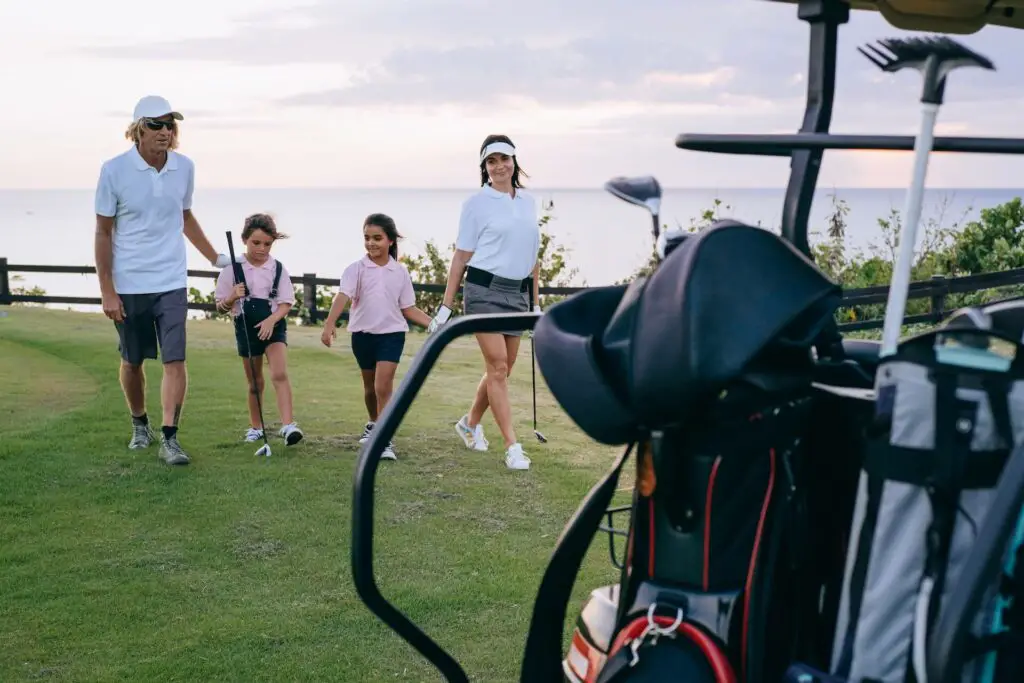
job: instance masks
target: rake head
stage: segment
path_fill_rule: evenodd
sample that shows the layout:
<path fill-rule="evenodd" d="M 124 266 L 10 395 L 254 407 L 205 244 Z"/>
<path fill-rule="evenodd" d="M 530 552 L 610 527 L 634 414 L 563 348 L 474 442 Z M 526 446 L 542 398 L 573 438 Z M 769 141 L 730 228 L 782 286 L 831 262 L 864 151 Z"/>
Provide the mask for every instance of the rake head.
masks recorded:
<path fill-rule="evenodd" d="M 994 64 L 988 59 L 947 36 L 930 36 L 926 37 L 898 38 L 878 40 L 879 49 L 870 44 L 857 50 L 883 71 L 894 72 L 908 67 L 922 69 L 930 58 L 946 65 L 946 70 L 967 66 L 972 66 L 994 70 Z"/>
<path fill-rule="evenodd" d="M 893 73 L 906 68 L 914 68 L 924 73 L 925 81 L 922 102 L 941 104 L 946 75 L 954 69 L 964 67 L 975 67 L 991 70 L 995 69 L 994 64 L 988 59 L 947 36 L 929 36 L 925 37 L 897 38 L 879 40 L 876 47 L 870 44 L 857 50 L 882 71 Z"/>

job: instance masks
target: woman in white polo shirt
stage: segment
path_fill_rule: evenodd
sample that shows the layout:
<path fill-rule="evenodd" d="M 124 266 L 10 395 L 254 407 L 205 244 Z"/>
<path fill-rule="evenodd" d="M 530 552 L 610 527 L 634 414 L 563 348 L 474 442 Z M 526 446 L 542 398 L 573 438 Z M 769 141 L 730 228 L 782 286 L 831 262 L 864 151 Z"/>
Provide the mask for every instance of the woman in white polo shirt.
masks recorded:
<path fill-rule="evenodd" d="M 466 280 L 463 291 L 464 311 L 466 315 L 529 312 L 531 305 L 539 312 L 538 283 L 540 232 L 535 198 L 523 191 L 519 177 L 527 175 L 520 170 L 513 142 L 505 135 L 489 135 L 480 147 L 481 188 L 463 203 L 456 245 L 441 309 L 434 320 L 433 329 L 450 319 L 452 303 L 464 276 Z M 486 452 L 488 446 L 480 421 L 489 406 L 505 442 L 505 463 L 509 469 L 526 470 L 531 464 L 516 437 L 512 424 L 507 380 L 518 354 L 521 332 L 477 333 L 476 337 L 484 358 L 485 370 L 469 412 L 456 423 L 455 429 L 468 448 Z"/>

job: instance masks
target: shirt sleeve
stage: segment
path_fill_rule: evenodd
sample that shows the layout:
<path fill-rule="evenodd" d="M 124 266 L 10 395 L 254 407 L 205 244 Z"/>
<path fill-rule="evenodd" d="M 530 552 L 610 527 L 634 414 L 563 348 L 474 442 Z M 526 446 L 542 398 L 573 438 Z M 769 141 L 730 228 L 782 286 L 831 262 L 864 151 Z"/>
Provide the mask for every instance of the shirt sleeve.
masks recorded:
<path fill-rule="evenodd" d="M 399 307 L 403 310 L 415 306 L 416 302 L 415 293 L 410 274 L 406 268 L 402 266 L 402 270 L 404 277 L 403 286 L 399 296 Z"/>
<path fill-rule="evenodd" d="M 190 162 L 189 164 L 188 179 L 182 202 L 182 207 L 183 211 L 191 210 L 193 202 L 193 198 L 195 174 L 195 164 Z"/>
<path fill-rule="evenodd" d="M 463 205 L 460 217 L 458 234 L 456 242 L 456 249 L 466 251 L 473 252 L 476 250 L 479 238 L 480 228 L 478 215 L 474 208 L 473 198 L 469 198 Z"/>
<path fill-rule="evenodd" d="M 289 270 L 281 263 L 282 270 L 281 277 L 279 282 L 277 296 L 277 303 L 282 304 L 289 304 L 294 305 L 296 301 L 294 285 L 291 280 Z"/>
<path fill-rule="evenodd" d="M 229 296 L 233 288 L 234 284 L 233 280 L 232 267 L 228 266 L 221 271 L 217 278 L 214 296 L 216 302 L 222 302 Z"/>
<path fill-rule="evenodd" d="M 105 163 L 101 168 L 94 199 L 96 214 L 105 217 L 112 217 L 116 216 L 117 198 L 114 188 L 109 165 Z"/>
<path fill-rule="evenodd" d="M 356 291 L 358 272 L 361 264 L 357 261 L 349 265 L 342 274 L 339 292 L 353 300 Z"/>

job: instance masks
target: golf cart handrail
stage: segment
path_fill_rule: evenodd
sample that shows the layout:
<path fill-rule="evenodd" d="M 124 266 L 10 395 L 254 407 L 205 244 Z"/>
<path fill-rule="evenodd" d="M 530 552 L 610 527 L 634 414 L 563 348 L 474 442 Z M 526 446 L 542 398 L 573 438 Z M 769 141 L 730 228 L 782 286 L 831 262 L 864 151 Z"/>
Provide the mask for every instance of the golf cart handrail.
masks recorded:
<path fill-rule="evenodd" d="M 436 667 L 449 682 L 468 683 L 469 679 L 456 660 L 424 633 L 381 594 L 374 577 L 373 554 L 375 479 L 383 451 L 392 438 L 430 372 L 445 348 L 458 337 L 480 332 L 498 332 L 512 330 L 532 330 L 541 313 L 470 315 L 455 319 L 435 332 L 424 344 L 412 362 L 409 371 L 377 420 L 369 438 L 358 455 L 353 483 L 351 561 L 354 582 L 357 594 L 373 613 Z"/>
<path fill-rule="evenodd" d="M 790 156 L 795 150 L 868 150 L 913 151 L 916 138 L 912 136 L 901 136 L 813 133 L 782 134 L 701 134 L 685 133 L 677 136 L 676 143 L 677 148 L 693 151 L 745 155 L 770 156 Z M 934 137 L 933 151 L 938 152 L 993 154 L 1024 154 L 1024 139 L 984 137 Z"/>

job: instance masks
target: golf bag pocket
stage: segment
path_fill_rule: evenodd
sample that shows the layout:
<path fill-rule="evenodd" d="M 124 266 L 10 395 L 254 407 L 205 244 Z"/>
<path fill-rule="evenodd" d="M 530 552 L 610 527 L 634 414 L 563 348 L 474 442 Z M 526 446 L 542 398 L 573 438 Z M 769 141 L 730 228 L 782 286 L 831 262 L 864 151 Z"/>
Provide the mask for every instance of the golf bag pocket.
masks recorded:
<path fill-rule="evenodd" d="M 737 675 L 719 642 L 700 627 L 682 620 L 682 610 L 677 610 L 676 617 L 656 614 L 653 604 L 649 613 L 633 620 L 620 631 L 610 649 L 608 659 L 594 683 L 736 683 Z"/>
<path fill-rule="evenodd" d="M 957 582 L 994 496 L 994 490 L 1011 449 L 1024 438 L 1024 354 L 1016 341 L 1017 358 L 1009 359 L 995 352 L 983 338 L 991 333 L 974 330 L 968 335 L 958 330 L 936 330 L 904 342 L 894 355 L 883 360 L 877 374 L 874 418 L 866 435 L 837 620 L 831 670 L 843 680 L 891 683 L 922 679 L 927 642 L 943 605 Z M 993 586 L 975 626 L 983 631 L 991 617 L 997 586 Z M 970 665 L 961 680 L 975 681 Z"/>

